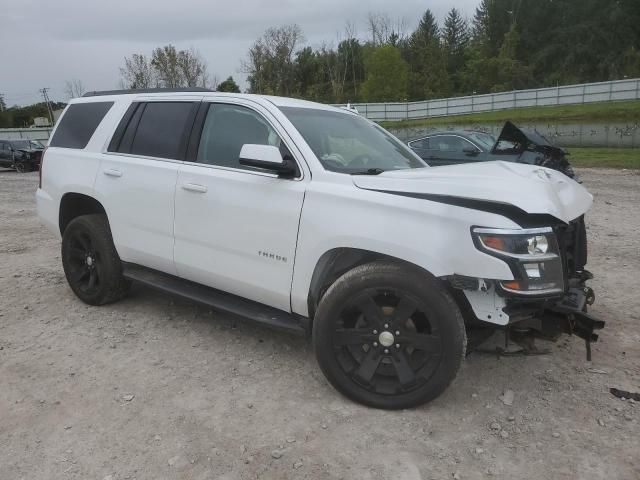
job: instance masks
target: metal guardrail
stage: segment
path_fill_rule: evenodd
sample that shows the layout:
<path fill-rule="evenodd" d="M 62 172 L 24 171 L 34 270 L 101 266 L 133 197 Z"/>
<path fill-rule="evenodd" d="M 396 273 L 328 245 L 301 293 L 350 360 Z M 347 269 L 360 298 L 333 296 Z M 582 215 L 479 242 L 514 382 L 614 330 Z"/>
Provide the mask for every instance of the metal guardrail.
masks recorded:
<path fill-rule="evenodd" d="M 378 121 L 392 121 L 418 119 L 433 117 L 457 115 L 525 107 L 578 104 L 608 101 L 629 100 L 640 99 L 640 78 L 613 81 L 552 87 L 459 97 L 411 102 L 371 103 L 354 103 L 350 106 L 357 108 L 359 113 L 371 120 Z"/>

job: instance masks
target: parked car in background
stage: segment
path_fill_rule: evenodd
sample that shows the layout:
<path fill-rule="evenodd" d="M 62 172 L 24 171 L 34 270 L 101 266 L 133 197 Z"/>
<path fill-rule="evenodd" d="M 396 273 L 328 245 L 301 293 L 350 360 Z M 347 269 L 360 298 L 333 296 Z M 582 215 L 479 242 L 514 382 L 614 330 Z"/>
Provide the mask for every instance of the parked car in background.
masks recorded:
<path fill-rule="evenodd" d="M 560 171 L 573 179 L 575 175 L 566 157 L 567 153 L 564 149 L 554 146 L 544 137 L 534 130 L 528 130 L 520 129 L 510 122 L 506 122 L 498 139 L 487 132 L 468 130 L 455 130 L 436 132 L 424 137 L 410 141 L 408 145 L 424 160 L 431 166 L 436 166 L 497 160 L 545 166 Z"/>
<path fill-rule="evenodd" d="M 41 156 L 45 146 L 37 140 L 31 140 L 21 139 L 19 140 L 0 140 L 0 167 L 8 168 L 12 168 L 20 172 L 26 172 L 36 170 L 39 168 Z"/>

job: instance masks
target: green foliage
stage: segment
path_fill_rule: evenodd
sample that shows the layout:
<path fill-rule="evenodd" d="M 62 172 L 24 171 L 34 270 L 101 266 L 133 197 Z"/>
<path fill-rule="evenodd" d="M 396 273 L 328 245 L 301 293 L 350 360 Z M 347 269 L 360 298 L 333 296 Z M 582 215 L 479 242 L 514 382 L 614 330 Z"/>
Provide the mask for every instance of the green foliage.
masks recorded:
<path fill-rule="evenodd" d="M 46 105 L 43 101 L 32 105 L 22 107 L 14 106 L 7 109 L 0 113 L 0 128 L 21 128 L 30 127 L 33 123 L 34 118 L 39 117 L 49 118 L 49 113 Z M 51 107 L 54 111 L 64 108 L 67 104 L 60 102 L 51 102 Z"/>
<path fill-rule="evenodd" d="M 300 28 L 294 25 L 269 30 L 251 47 L 245 67 L 251 92 L 296 96 L 324 102 L 417 100 L 587 82 L 640 76 L 640 0 L 617 0 L 613 2 L 598 0 L 478 0 L 479 4 L 469 26 L 456 8 L 449 10 L 441 29 L 430 9 L 423 12 L 415 30 L 407 35 L 384 14 L 369 14 L 370 41 L 356 39 L 351 25 L 346 28 L 347 37 L 338 43 L 337 48 L 302 46 L 303 38 Z"/>
<path fill-rule="evenodd" d="M 226 80 L 220 83 L 217 87 L 217 91 L 222 92 L 240 93 L 240 89 L 239 87 L 234 80 L 232 76 L 229 76 Z"/>
<path fill-rule="evenodd" d="M 398 48 L 390 44 L 375 48 L 365 60 L 366 79 L 362 87 L 364 97 L 373 102 L 381 102 L 397 100 L 404 100 L 407 95 L 407 85 L 409 69 L 408 65 L 402 57 Z"/>

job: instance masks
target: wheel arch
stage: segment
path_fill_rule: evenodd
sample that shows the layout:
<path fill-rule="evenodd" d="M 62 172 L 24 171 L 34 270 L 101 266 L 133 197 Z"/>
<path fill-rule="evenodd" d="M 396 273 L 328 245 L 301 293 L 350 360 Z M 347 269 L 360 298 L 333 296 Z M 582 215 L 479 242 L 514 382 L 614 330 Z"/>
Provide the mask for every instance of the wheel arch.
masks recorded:
<path fill-rule="evenodd" d="M 416 264 L 403 259 L 386 254 L 370 250 L 357 248 L 345 247 L 338 247 L 327 251 L 320 257 L 315 266 L 311 279 L 307 300 L 308 314 L 310 319 L 313 319 L 318 305 L 324 294 L 335 281 L 346 272 L 358 266 L 378 260 L 386 260 L 407 266 L 409 268 L 413 268 L 432 276 L 434 275 L 424 268 Z"/>
<path fill-rule="evenodd" d="M 89 195 L 73 192 L 68 192 L 63 195 L 60 202 L 59 215 L 59 226 L 61 236 L 70 222 L 75 218 L 82 215 L 93 214 L 104 214 L 106 217 L 106 212 L 102 204 L 97 200 Z"/>

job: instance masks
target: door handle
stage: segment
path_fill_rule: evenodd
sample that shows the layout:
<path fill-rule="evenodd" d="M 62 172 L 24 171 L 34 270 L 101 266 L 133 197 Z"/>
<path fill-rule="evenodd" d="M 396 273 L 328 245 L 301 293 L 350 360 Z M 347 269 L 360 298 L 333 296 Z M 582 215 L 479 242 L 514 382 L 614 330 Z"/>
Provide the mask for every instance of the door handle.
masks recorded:
<path fill-rule="evenodd" d="M 106 169 L 102 171 L 105 175 L 115 177 L 120 177 L 123 175 L 121 171 L 114 169 Z"/>
<path fill-rule="evenodd" d="M 182 189 L 189 191 L 197 193 L 206 193 L 208 189 L 207 188 L 206 186 L 198 184 L 188 183 L 186 183 L 182 185 Z"/>

